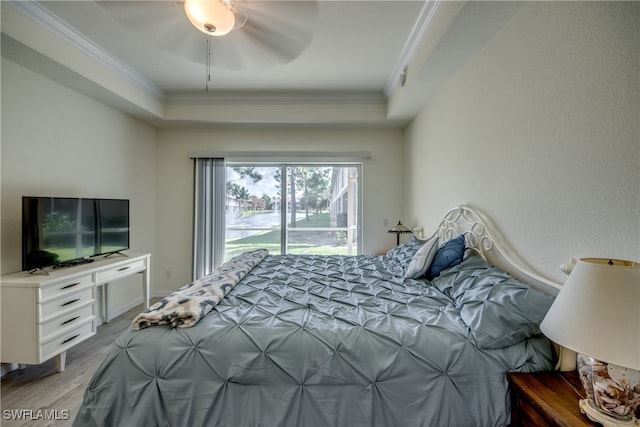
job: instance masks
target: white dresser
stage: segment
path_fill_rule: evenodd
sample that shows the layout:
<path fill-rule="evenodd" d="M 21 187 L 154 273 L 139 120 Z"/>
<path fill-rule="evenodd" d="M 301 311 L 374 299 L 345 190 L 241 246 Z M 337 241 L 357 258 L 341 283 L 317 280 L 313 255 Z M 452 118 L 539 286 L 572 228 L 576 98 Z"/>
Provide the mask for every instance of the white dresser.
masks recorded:
<path fill-rule="evenodd" d="M 100 286 L 104 294 L 102 299 L 105 322 L 108 321 L 107 293 L 110 282 L 135 274 L 141 273 L 143 298 L 145 306 L 149 306 L 149 282 L 150 254 L 115 254 L 110 257 L 98 257 L 91 263 L 57 269 L 48 268 L 35 273 L 21 272 L 0 276 L 1 320 L 1 362 L 25 364 L 39 364 L 57 355 L 58 371 L 63 371 L 65 367 L 66 350 L 96 333 L 96 294 Z"/>

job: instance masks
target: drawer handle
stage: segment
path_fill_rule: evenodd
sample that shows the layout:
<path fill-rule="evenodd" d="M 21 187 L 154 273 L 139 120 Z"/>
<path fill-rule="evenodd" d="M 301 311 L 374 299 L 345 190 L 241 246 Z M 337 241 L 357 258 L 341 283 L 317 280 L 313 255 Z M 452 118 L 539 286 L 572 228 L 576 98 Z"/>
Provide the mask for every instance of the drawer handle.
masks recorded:
<path fill-rule="evenodd" d="M 129 266 L 126 266 L 119 268 L 118 271 L 124 271 L 130 269 L 128 268 L 132 268 Z"/>
<path fill-rule="evenodd" d="M 62 287 L 61 290 L 68 289 L 76 286 L 80 284 L 80 282 L 75 282 L 77 283 L 70 284 Z"/>
<path fill-rule="evenodd" d="M 79 337 L 80 335 L 81 334 L 77 334 L 73 336 L 69 338 L 68 338 L 61 342 L 61 346 L 63 344 L 65 344 Z"/>
<path fill-rule="evenodd" d="M 74 303 L 78 301 L 80 301 L 79 297 L 78 299 L 71 300 L 62 304 L 61 303 L 61 307 L 69 305 Z"/>
<path fill-rule="evenodd" d="M 80 316 L 75 316 L 77 317 L 74 317 L 61 323 L 61 327 L 63 325 L 65 325 L 74 321 L 80 318 Z"/>

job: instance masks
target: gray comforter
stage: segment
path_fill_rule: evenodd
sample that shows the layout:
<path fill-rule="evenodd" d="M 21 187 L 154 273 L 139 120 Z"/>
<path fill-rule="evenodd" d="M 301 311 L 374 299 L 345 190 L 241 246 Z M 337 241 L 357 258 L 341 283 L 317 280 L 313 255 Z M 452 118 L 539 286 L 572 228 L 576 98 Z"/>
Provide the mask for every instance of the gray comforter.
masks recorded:
<path fill-rule="evenodd" d="M 371 256 L 283 256 L 267 256 L 206 316 L 192 328 L 176 329 L 162 325 L 136 331 L 130 328 L 117 341 L 91 380 L 74 423 L 78 426 L 500 426 L 510 421 L 506 372 L 545 370 L 553 368 L 549 342 L 539 334 L 538 325 L 553 299 L 522 284 L 473 255 L 432 281 L 404 279 L 390 258 Z"/>

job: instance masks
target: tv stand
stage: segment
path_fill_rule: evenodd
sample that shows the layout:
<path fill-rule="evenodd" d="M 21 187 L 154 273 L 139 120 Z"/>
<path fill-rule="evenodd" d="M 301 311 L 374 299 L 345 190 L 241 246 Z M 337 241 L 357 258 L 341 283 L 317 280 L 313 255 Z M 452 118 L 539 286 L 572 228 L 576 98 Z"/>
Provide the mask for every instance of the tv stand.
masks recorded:
<path fill-rule="evenodd" d="M 86 257 L 88 258 L 83 258 L 69 261 L 61 263 L 55 264 L 49 267 L 50 270 L 54 270 L 62 268 L 77 266 L 78 265 L 91 263 L 95 261 L 93 258 Z M 50 275 L 50 274 L 46 267 L 39 267 L 28 270 L 28 274 Z"/>
<path fill-rule="evenodd" d="M 102 310 L 105 324 L 109 322 L 108 291 L 113 281 L 137 274 L 142 274 L 142 293 L 145 306 L 149 307 L 149 280 L 150 254 L 129 254 L 124 258 L 104 258 L 62 269 L 46 268 L 46 275 L 30 274 L 26 271 L 5 275 L 0 278 L 1 306 L 1 362 L 21 364 L 39 364 L 53 357 L 57 358 L 58 372 L 65 370 L 66 351 L 78 343 L 96 334 L 97 318 L 97 291 L 102 291 Z"/>
<path fill-rule="evenodd" d="M 119 255 L 123 257 L 128 257 L 129 255 L 120 251 L 115 251 L 117 252 L 112 252 L 105 255 L 104 254 L 104 258 L 108 258 L 114 255 Z"/>
<path fill-rule="evenodd" d="M 49 274 L 49 273 L 45 268 L 41 267 L 38 267 L 30 270 L 28 270 L 28 274 L 37 275 L 43 275 L 48 276 Z"/>

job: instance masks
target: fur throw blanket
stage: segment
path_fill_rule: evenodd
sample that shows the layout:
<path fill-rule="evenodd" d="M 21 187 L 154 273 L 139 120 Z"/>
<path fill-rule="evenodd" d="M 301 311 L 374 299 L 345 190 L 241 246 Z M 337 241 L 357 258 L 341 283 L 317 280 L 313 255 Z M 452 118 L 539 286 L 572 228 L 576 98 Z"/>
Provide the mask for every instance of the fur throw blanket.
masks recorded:
<path fill-rule="evenodd" d="M 268 254 L 268 249 L 259 249 L 241 254 L 228 261 L 208 275 L 180 288 L 160 301 L 152 305 L 133 320 L 133 328 L 137 330 L 151 326 L 168 324 L 174 327 L 187 328 L 192 326 L 213 309 L 232 288 L 255 266 L 263 260 Z"/>

